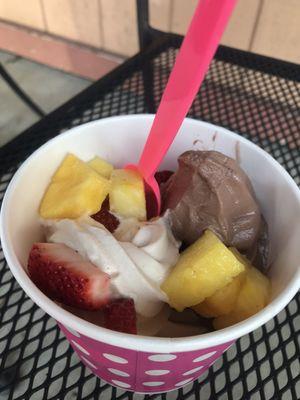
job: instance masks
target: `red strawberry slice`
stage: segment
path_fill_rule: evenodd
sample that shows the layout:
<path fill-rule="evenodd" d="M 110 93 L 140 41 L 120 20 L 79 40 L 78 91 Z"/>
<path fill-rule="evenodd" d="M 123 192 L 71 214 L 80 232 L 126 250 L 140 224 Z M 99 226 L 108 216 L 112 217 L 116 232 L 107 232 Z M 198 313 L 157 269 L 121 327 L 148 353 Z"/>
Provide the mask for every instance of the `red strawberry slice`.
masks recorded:
<path fill-rule="evenodd" d="M 110 301 L 103 309 L 104 313 L 104 324 L 106 328 L 124 333 L 137 334 L 136 319 L 136 313 L 133 299 L 127 298 L 121 298 Z"/>
<path fill-rule="evenodd" d="M 156 199 L 154 194 L 148 184 L 147 185 L 146 181 L 144 185 L 145 189 L 146 206 L 147 212 L 147 218 L 148 220 L 152 218 L 157 216 Z M 162 189 L 162 185 L 167 182 L 169 178 L 173 175 L 173 171 L 164 170 L 163 171 L 159 171 L 155 173 L 155 178 L 160 188 L 161 191 Z"/>
<path fill-rule="evenodd" d="M 98 212 L 91 216 L 93 219 L 105 226 L 107 230 L 108 230 L 112 233 L 116 230 L 119 225 L 119 221 L 109 210 L 109 198 L 107 197 L 103 203 L 101 208 Z"/>
<path fill-rule="evenodd" d="M 146 182 L 144 180 L 144 184 L 145 196 L 146 204 L 147 220 L 149 220 L 154 217 L 156 217 L 158 212 L 156 204 L 156 198 L 152 190 Z"/>
<path fill-rule="evenodd" d="M 29 254 L 28 265 L 28 271 L 32 280 L 42 292 L 51 298 L 64 304 L 86 310 L 98 310 L 108 302 L 110 291 L 109 287 L 110 283 L 109 276 L 100 270 L 75 251 L 64 244 L 48 243 L 34 243 Z"/>
<path fill-rule="evenodd" d="M 167 170 L 163 170 L 161 171 L 157 171 L 155 174 L 155 178 L 158 183 L 159 187 L 160 186 L 168 181 L 168 179 L 172 176 L 174 172 Z"/>

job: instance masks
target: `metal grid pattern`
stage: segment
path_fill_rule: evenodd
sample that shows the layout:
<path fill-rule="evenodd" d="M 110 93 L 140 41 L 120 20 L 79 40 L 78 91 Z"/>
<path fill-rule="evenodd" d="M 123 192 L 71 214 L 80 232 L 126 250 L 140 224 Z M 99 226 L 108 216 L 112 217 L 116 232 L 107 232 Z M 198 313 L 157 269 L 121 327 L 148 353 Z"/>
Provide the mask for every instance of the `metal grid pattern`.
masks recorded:
<path fill-rule="evenodd" d="M 252 140 L 271 154 L 286 168 L 296 181 L 300 185 L 300 67 L 226 48 L 220 48 L 190 112 L 190 116 L 224 126 Z M 111 399 L 142 399 L 144 396 L 118 390 L 101 381 L 82 365 L 58 329 L 53 319 L 49 317 L 29 299 L 14 280 L 0 251 L 0 400 L 11 400 L 78 399 L 82 400 Z M 239 340 L 196 382 L 183 389 L 166 394 L 146 396 L 144 398 L 179 399 L 195 398 L 203 400 L 276 399 L 300 399 L 299 333 L 300 329 L 300 297 L 299 292 L 288 307 L 269 323 Z M 132 59 L 29 129 L 0 150 L 0 202 L 10 179 L 20 163 L 39 146 L 50 138 L 74 126 L 93 120 L 114 115 L 149 112 L 156 109 L 180 42 L 180 38 L 166 35 L 142 53 Z"/>

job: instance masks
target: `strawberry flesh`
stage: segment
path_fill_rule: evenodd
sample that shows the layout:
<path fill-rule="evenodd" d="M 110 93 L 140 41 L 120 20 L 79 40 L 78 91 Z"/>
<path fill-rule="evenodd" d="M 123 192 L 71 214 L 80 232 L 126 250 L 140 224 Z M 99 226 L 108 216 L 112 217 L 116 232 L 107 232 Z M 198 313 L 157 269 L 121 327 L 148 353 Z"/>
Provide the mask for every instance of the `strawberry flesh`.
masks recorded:
<path fill-rule="evenodd" d="M 98 310 L 108 302 L 110 291 L 110 283 L 109 276 L 85 259 L 75 251 L 64 244 L 50 243 L 34 243 L 29 254 L 28 265 L 28 271 L 32 280 L 42 292 L 51 298 L 64 304 L 86 310 Z"/>
<path fill-rule="evenodd" d="M 105 228 L 111 232 L 112 234 L 118 227 L 120 222 L 119 222 L 118 218 L 113 215 L 109 210 L 109 198 L 107 197 L 103 203 L 101 209 L 96 213 L 91 216 L 93 219 L 105 226 Z"/>
<path fill-rule="evenodd" d="M 144 184 L 145 196 L 146 204 L 147 220 L 149 220 L 152 218 L 157 216 L 158 212 L 156 204 L 156 198 L 150 186 L 144 180 Z"/>
<path fill-rule="evenodd" d="M 104 315 L 104 326 L 109 329 L 120 332 L 133 334 L 137 334 L 136 319 L 136 313 L 133 299 L 129 298 L 121 298 L 110 301 L 103 309 Z"/>
<path fill-rule="evenodd" d="M 167 170 L 163 170 L 161 171 L 157 171 L 155 174 L 155 178 L 159 186 L 160 186 L 168 181 L 168 179 L 172 176 L 174 172 Z"/>
<path fill-rule="evenodd" d="M 147 220 L 149 220 L 152 218 L 157 216 L 156 198 L 152 190 L 146 182 L 144 182 L 145 192 L 146 204 L 147 216 Z M 159 171 L 155 173 L 155 178 L 158 184 L 161 191 L 163 186 L 173 174 L 173 172 L 168 170 L 162 170 L 164 171 Z"/>

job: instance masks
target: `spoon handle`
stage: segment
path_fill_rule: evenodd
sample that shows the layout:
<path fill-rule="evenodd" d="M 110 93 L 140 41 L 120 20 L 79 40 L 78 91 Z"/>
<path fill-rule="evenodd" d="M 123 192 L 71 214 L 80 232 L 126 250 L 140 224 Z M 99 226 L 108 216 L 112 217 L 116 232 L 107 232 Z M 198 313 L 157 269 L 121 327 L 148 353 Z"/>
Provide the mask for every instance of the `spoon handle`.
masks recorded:
<path fill-rule="evenodd" d="M 146 143 L 139 162 L 139 169 L 146 179 L 150 177 L 154 174 L 173 141 L 197 93 L 207 71 L 237 0 L 200 0 L 197 6 L 193 17 L 176 59 L 174 66 L 171 72 Z"/>

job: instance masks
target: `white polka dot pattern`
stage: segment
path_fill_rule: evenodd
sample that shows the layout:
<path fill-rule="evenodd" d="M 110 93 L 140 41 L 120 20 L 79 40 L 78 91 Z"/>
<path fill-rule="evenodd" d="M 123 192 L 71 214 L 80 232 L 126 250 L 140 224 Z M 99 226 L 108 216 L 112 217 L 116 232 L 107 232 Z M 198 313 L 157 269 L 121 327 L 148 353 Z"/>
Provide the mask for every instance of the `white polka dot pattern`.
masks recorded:
<path fill-rule="evenodd" d="M 130 384 L 117 380 L 112 380 L 112 383 L 123 388 L 130 388 L 131 386 Z"/>
<path fill-rule="evenodd" d="M 183 376 L 187 376 L 199 371 L 204 367 L 202 366 L 198 367 L 197 367 L 188 371 L 187 371 L 182 374 Z"/>
<path fill-rule="evenodd" d="M 113 362 L 120 364 L 127 364 L 128 362 L 125 358 L 121 357 L 111 354 L 107 353 L 103 353 L 103 356 L 107 359 Z"/>
<path fill-rule="evenodd" d="M 113 374 L 124 377 L 129 377 L 130 375 L 126 372 L 122 371 L 112 368 L 108 368 L 108 371 L 112 373 Z"/>
<path fill-rule="evenodd" d="M 177 387 L 182 386 L 188 383 L 194 379 L 192 378 L 190 378 L 179 382 L 174 385 Z"/>
<path fill-rule="evenodd" d="M 175 347 L 172 353 L 148 352 L 144 352 L 140 349 L 133 350 L 97 341 L 93 339 L 66 327 L 61 326 L 66 336 L 84 364 L 93 371 L 94 374 L 109 383 L 124 390 L 130 390 L 142 393 L 150 393 L 165 392 L 185 386 L 190 384 L 204 371 L 228 348 L 230 343 L 225 343 L 221 345 L 204 349 L 182 352 L 176 352 Z"/>
<path fill-rule="evenodd" d="M 160 376 L 165 375 L 170 373 L 170 370 L 148 370 L 144 372 L 146 373 L 145 374 L 152 376 Z"/>
<path fill-rule="evenodd" d="M 165 382 L 157 381 L 153 381 L 151 382 L 143 382 L 143 385 L 149 387 L 153 387 L 160 386 L 164 385 Z"/>
<path fill-rule="evenodd" d="M 82 352 L 87 355 L 90 355 L 88 351 L 75 341 L 73 340 L 70 341 L 78 348 L 76 349 L 78 349 Z"/>
<path fill-rule="evenodd" d="M 172 354 L 156 354 L 148 357 L 148 358 L 150 361 L 161 362 L 165 362 L 173 360 L 177 358 L 177 356 Z"/>
<path fill-rule="evenodd" d="M 82 356 L 81 358 L 86 364 L 92 368 L 96 369 L 98 367 L 96 366 L 90 361 L 86 358 Z"/>
<path fill-rule="evenodd" d="M 209 358 L 215 354 L 216 354 L 216 351 L 211 352 L 206 354 L 204 354 L 194 359 L 193 362 L 199 362 L 205 360 Z"/>

